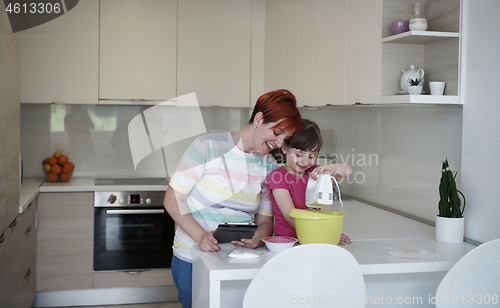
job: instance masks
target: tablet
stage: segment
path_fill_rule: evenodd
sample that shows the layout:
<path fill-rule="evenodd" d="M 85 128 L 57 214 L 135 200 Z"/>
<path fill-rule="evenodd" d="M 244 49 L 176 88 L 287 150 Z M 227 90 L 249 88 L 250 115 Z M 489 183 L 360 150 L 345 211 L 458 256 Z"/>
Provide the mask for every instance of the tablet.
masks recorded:
<path fill-rule="evenodd" d="M 214 234 L 214 237 L 217 239 L 218 243 L 228 243 L 232 241 L 238 241 L 242 239 L 251 239 L 254 235 L 258 227 L 256 224 L 252 223 L 248 224 L 249 223 L 233 223 L 235 224 L 227 223 L 223 223 L 219 225 Z"/>

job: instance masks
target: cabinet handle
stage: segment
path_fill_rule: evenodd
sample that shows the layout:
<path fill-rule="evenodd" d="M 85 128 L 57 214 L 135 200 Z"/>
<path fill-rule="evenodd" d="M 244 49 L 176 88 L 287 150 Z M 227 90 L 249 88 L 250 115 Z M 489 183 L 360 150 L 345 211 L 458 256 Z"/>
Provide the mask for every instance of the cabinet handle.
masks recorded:
<path fill-rule="evenodd" d="M 30 277 L 31 275 L 31 268 L 29 268 L 24 278 Z"/>
<path fill-rule="evenodd" d="M 13 227 L 17 225 L 17 220 L 15 220 L 9 225 L 9 229 L 11 227 Z"/>
<path fill-rule="evenodd" d="M 27 233 L 31 232 L 32 228 L 31 229 L 31 224 L 27 229 L 25 233 Z"/>
<path fill-rule="evenodd" d="M 0 244 L 2 244 L 5 240 L 5 235 L 2 235 L 0 238 Z"/>
<path fill-rule="evenodd" d="M 139 271 L 125 271 L 126 273 L 131 274 L 138 274 L 142 272 L 144 272 L 147 270 L 143 270 Z"/>
<path fill-rule="evenodd" d="M 164 214 L 165 212 L 165 210 L 164 209 L 152 210 L 116 210 L 108 209 L 107 211 L 106 209 L 106 214 L 118 214 L 122 215 L 127 214 Z"/>

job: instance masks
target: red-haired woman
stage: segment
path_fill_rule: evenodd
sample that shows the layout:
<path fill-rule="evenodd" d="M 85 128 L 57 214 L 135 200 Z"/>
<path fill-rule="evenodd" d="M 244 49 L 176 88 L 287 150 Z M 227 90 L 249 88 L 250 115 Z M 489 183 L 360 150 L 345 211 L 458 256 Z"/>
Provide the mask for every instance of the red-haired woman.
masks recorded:
<path fill-rule="evenodd" d="M 267 175 L 277 167 L 276 160 L 268 153 L 273 149 L 281 147 L 285 139 L 295 134 L 301 127 L 301 115 L 296 106 L 296 100 L 293 94 L 286 90 L 277 90 L 263 95 L 258 99 L 248 124 L 241 130 L 237 132 L 218 133 L 205 135 L 195 140 L 185 152 L 169 184 L 165 197 L 164 206 L 177 224 L 177 228 L 174 243 L 174 254 L 171 267 L 175 282 L 179 291 L 179 298 L 184 308 L 191 307 L 192 259 L 192 250 L 194 245 L 198 245 L 203 252 L 214 252 L 221 249 L 213 235 L 219 223 L 245 223 L 254 222 L 259 226 L 254 235 L 261 237 L 272 235 L 273 225 L 273 215 L 270 194 L 266 182 Z M 262 245 L 261 241 L 254 238 L 234 241 L 232 245 L 250 248 Z"/>

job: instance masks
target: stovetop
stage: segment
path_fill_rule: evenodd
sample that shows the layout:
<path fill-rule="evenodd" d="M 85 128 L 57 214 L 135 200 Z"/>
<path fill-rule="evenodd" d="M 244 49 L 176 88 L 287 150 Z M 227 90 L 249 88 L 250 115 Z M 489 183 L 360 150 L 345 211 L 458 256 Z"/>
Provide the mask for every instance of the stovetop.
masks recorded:
<path fill-rule="evenodd" d="M 94 182 L 96 186 L 105 185 L 168 185 L 168 178 L 95 178 Z"/>

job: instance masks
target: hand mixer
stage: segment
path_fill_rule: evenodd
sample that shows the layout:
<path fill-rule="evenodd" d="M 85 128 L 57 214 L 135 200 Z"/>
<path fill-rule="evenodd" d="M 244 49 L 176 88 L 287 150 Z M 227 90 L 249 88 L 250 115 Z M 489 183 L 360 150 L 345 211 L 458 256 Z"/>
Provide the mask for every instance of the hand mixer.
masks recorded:
<path fill-rule="evenodd" d="M 343 205 L 340 192 L 340 189 L 337 181 L 334 177 L 327 174 L 318 174 L 317 179 L 309 178 L 306 191 L 306 205 L 309 209 L 311 211 L 315 210 L 317 213 L 325 205 L 329 205 L 333 204 L 333 188 L 331 178 L 334 182 L 336 186 L 338 193 L 339 200 L 341 204 L 342 212 L 343 214 Z"/>

